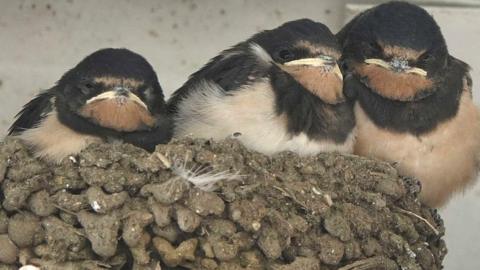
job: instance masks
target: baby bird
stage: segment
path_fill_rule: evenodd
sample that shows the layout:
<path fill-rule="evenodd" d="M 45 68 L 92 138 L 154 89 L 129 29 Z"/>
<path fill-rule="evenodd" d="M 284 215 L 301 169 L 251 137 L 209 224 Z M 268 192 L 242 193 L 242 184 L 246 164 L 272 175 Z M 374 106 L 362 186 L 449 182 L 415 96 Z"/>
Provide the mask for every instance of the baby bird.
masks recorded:
<path fill-rule="evenodd" d="M 345 83 L 345 92 L 355 94 L 357 100 L 354 108 L 357 124 L 357 138 L 354 153 L 397 163 L 400 173 L 418 178 L 422 185 L 421 200 L 432 208 L 444 205 L 454 192 L 462 191 L 477 177 L 480 148 L 480 125 L 479 112 L 472 99 L 472 83 L 469 73 L 469 66 L 449 54 L 446 43 L 439 27 L 433 18 L 423 9 L 415 5 L 404 2 L 390 2 L 370 9 L 359 15 L 348 24 L 337 35 L 343 49 L 343 64 L 352 75 Z"/>
<path fill-rule="evenodd" d="M 337 63 L 341 55 L 339 47 L 334 36 L 325 25 L 306 19 L 287 22 L 276 29 L 261 32 L 223 52 L 214 58 L 201 69 L 192 75 L 186 83 L 174 93 L 167 105 L 174 124 L 174 136 L 178 137 L 188 135 L 201 138 L 220 140 L 233 136 L 239 140 L 248 148 L 268 155 L 283 151 L 292 151 L 302 155 L 310 155 L 322 152 L 338 151 L 339 152 L 353 152 L 354 130 L 353 104 L 346 102 L 342 92 L 343 82 L 342 74 Z"/>
<path fill-rule="evenodd" d="M 31 147 L 36 156 L 55 162 L 60 162 L 64 157 L 78 153 L 90 144 L 107 139 L 121 140 L 152 151 L 156 145 L 170 140 L 172 127 L 166 113 L 166 108 L 161 87 L 152 66 L 141 56 L 126 49 L 102 49 L 88 56 L 72 69 L 65 73 L 55 86 L 41 93 L 24 106 L 9 130 L 9 134 L 18 137 Z"/>

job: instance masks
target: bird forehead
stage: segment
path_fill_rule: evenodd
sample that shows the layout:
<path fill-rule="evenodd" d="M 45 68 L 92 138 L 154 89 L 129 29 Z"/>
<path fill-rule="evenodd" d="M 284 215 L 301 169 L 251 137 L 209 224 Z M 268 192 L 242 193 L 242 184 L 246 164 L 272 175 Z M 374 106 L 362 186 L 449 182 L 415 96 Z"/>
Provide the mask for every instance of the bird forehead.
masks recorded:
<path fill-rule="evenodd" d="M 100 77 L 95 77 L 93 81 L 96 83 L 102 84 L 106 86 L 107 87 L 113 87 L 121 85 L 126 87 L 137 88 L 144 84 L 144 81 L 132 78 L 127 78 L 112 76 L 98 76 Z"/>
<path fill-rule="evenodd" d="M 432 17 L 423 8 L 407 3 L 390 2 L 373 8 L 357 18 L 359 19 L 354 25 L 350 31 L 350 35 L 354 37 L 352 41 L 378 39 L 394 45 L 399 45 L 419 50 L 424 49 L 429 49 L 433 46 L 438 46 L 445 43 L 439 26 Z"/>
<path fill-rule="evenodd" d="M 335 48 L 318 43 L 313 43 L 309 41 L 308 41 L 303 40 L 296 43 L 295 43 L 294 47 L 299 48 L 306 50 L 312 54 L 313 55 L 325 55 L 330 56 L 338 60 L 341 56 L 341 54 L 339 50 Z"/>
<path fill-rule="evenodd" d="M 409 60 L 414 60 L 418 59 L 421 55 L 425 53 L 427 51 L 424 49 L 421 50 L 409 48 L 403 46 L 395 45 L 389 45 L 382 41 L 378 42 L 381 47 L 382 47 L 384 55 L 388 57 L 392 57 L 404 59 Z"/>

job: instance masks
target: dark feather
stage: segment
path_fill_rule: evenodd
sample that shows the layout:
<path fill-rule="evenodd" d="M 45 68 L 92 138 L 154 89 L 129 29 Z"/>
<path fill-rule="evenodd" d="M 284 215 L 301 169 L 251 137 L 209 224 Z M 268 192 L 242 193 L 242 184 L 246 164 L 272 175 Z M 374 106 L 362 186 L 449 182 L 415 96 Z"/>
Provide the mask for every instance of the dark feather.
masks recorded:
<path fill-rule="evenodd" d="M 16 115 L 16 119 L 9 129 L 9 135 L 17 135 L 24 131 L 24 130 L 33 128 L 40 123 L 45 116 L 53 110 L 53 105 L 51 100 L 54 96 L 54 91 L 55 87 L 50 89 L 42 92 L 24 106 L 22 110 Z"/>
<path fill-rule="evenodd" d="M 146 131 L 129 132 L 124 134 L 122 138 L 124 143 L 129 143 L 142 148 L 150 152 L 153 152 L 157 144 L 164 144 L 169 142 L 172 136 L 173 127 L 170 119 L 166 117 L 160 117 L 156 124 L 156 127 L 150 130 Z"/>
<path fill-rule="evenodd" d="M 359 88 L 352 91 L 358 93 L 358 101 L 368 116 L 377 126 L 400 132 L 409 132 L 417 135 L 421 135 L 435 129 L 437 125 L 455 116 L 458 110 L 460 98 L 463 90 L 463 80 L 469 69 L 468 65 L 452 57 L 449 57 L 445 75 L 436 83 L 435 88 L 432 94 L 422 99 L 406 102 L 391 100 L 384 98 L 372 91 L 362 83 L 350 83 L 348 87 L 352 87 Z"/>
<path fill-rule="evenodd" d="M 104 138 L 104 139 L 111 138 L 121 139 L 125 142 L 143 148 L 148 151 L 153 151 L 157 144 L 163 144 L 168 142 L 172 135 L 172 128 L 169 118 L 161 115 L 156 115 L 157 121 L 155 128 L 140 131 L 128 132 L 120 132 L 113 129 L 106 128 L 96 124 L 78 115 L 67 110 L 63 104 L 58 104 L 57 110 L 58 112 L 58 117 L 61 122 L 70 128 L 76 131 L 84 134 L 88 134 Z"/>
<path fill-rule="evenodd" d="M 335 142 L 340 143 L 345 142 L 355 125 L 355 120 L 353 116 L 353 103 L 349 101 L 334 105 L 327 104 L 307 90 L 287 74 L 279 70 L 278 67 L 272 67 L 271 80 L 276 97 L 276 106 L 278 114 L 285 114 L 288 118 L 288 129 L 291 134 L 297 135 L 301 133 L 307 134 L 309 138 L 324 139 L 329 139 Z"/>
<path fill-rule="evenodd" d="M 60 122 L 66 126 L 79 133 L 92 135 L 104 138 L 113 137 L 117 138 L 121 136 L 122 132 L 117 131 L 109 128 L 103 127 L 94 123 L 74 112 L 68 109 L 68 105 L 64 102 L 56 102 L 56 106 L 57 116 Z"/>
<path fill-rule="evenodd" d="M 464 85 L 464 90 L 469 92 L 470 95 L 474 94 L 472 92 L 473 83 L 472 78 L 470 73 L 471 67 L 466 63 L 458 59 L 451 56 L 449 59 L 452 64 L 460 67 L 460 71 L 461 70 L 465 72 L 464 78 L 466 85 Z"/>
<path fill-rule="evenodd" d="M 177 113 L 179 104 L 194 91 L 203 91 L 197 87 L 204 80 L 218 84 L 223 90 L 225 95 L 231 95 L 233 91 L 237 91 L 261 81 L 269 80 L 274 91 L 277 114 L 286 114 L 288 123 L 288 130 L 293 136 L 305 132 L 310 138 L 321 139 L 330 139 L 336 142 L 344 142 L 350 133 L 354 125 L 354 121 L 351 103 L 345 103 L 333 106 L 328 105 L 315 96 L 284 71 L 275 66 L 290 60 L 281 58 L 279 53 L 287 48 L 291 50 L 295 49 L 297 59 L 304 57 L 315 57 L 308 50 L 295 48 L 295 44 L 302 42 L 308 42 L 337 50 L 338 46 L 333 35 L 326 26 L 309 20 L 299 20 L 287 23 L 273 30 L 260 32 L 245 42 L 239 44 L 215 57 L 201 69 L 192 75 L 188 81 L 172 95 L 168 103 L 168 110 L 171 115 Z M 254 51 L 251 46 L 255 44 L 263 49 L 270 59 L 266 59 Z M 271 58 L 274 63 L 270 63 Z"/>
<path fill-rule="evenodd" d="M 262 69 L 258 59 L 247 50 L 251 50 L 246 43 L 241 43 L 233 48 L 225 51 L 221 54 L 212 59 L 200 70 L 192 74 L 187 82 L 173 94 L 168 103 L 168 109 L 169 113 L 175 113 L 180 102 L 193 91 L 200 90 L 196 88 L 200 81 L 205 80 L 213 82 L 217 84 L 226 92 L 239 89 L 241 87 L 252 83 L 266 76 L 268 69 L 266 68 Z"/>
<path fill-rule="evenodd" d="M 472 96 L 472 91 L 473 85 L 472 78 L 469 72 L 467 72 L 465 77 L 466 79 L 467 84 L 466 86 L 468 91 Z"/>

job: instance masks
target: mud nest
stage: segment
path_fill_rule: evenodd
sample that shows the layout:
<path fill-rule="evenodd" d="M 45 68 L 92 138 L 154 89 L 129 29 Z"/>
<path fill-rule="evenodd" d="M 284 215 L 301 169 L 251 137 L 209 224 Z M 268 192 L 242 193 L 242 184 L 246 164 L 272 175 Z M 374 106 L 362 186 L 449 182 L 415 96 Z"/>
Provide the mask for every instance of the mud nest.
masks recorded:
<path fill-rule="evenodd" d="M 434 211 L 421 205 L 417 198 L 419 187 L 417 181 L 400 177 L 391 165 L 360 157 L 335 154 L 322 154 L 315 157 L 301 158 L 289 152 L 270 157 L 248 151 L 234 140 L 216 143 L 210 141 L 186 139 L 159 146 L 153 155 L 130 145 L 114 144 L 95 145 L 57 165 L 51 165 L 33 158 L 21 143 L 9 138 L 0 147 L 0 182 L 2 187 L 0 215 L 0 269 L 18 269 L 19 265 L 32 264 L 45 269 L 320 269 L 360 270 L 365 269 L 440 269 L 447 249 L 441 237 L 444 232 L 443 223 Z M 219 180 L 213 187 L 210 180 Z"/>

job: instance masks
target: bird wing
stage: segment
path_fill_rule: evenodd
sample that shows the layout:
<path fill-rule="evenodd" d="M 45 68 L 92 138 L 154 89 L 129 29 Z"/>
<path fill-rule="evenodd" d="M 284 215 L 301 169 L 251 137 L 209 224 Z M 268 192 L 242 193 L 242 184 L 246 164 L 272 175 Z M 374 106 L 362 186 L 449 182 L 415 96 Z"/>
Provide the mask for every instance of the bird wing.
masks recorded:
<path fill-rule="evenodd" d="M 471 96 L 472 94 L 472 78 L 470 73 L 471 67 L 466 63 L 461 60 L 454 57 L 450 55 L 448 58 L 449 62 L 449 68 L 450 72 L 455 74 L 461 78 L 463 77 L 463 91 L 467 91 Z"/>
<path fill-rule="evenodd" d="M 157 120 L 156 126 L 152 129 L 147 131 L 137 131 L 124 133 L 122 137 L 123 142 L 131 144 L 144 149 L 152 153 L 155 149 L 156 145 L 168 143 L 171 139 L 173 130 L 172 123 L 169 117 L 159 116 Z"/>
<path fill-rule="evenodd" d="M 465 82 L 464 90 L 469 92 L 471 96 L 473 94 L 472 91 L 473 85 L 472 78 L 470 72 L 468 72 L 466 73 L 464 78 Z"/>
<path fill-rule="evenodd" d="M 226 92 L 233 91 L 240 88 L 246 84 L 254 82 L 257 79 L 263 78 L 267 73 L 266 69 L 259 65 L 258 64 L 258 59 L 254 55 L 248 54 L 236 48 L 228 50 L 214 58 L 201 69 L 190 76 L 189 80 L 180 88 L 174 92 L 168 102 L 168 110 L 170 114 L 176 112 L 177 107 L 180 102 L 193 91 L 198 91 L 202 89 L 195 86 L 204 81 L 209 81 L 217 84 Z"/>
<path fill-rule="evenodd" d="M 38 125 L 42 120 L 44 118 L 52 111 L 54 107 L 52 98 L 54 97 L 53 88 L 48 90 L 44 91 L 39 94 L 33 99 L 23 106 L 22 110 L 16 115 L 16 119 L 9 129 L 9 135 L 16 135 L 24 131 L 24 130 L 32 128 Z"/>

